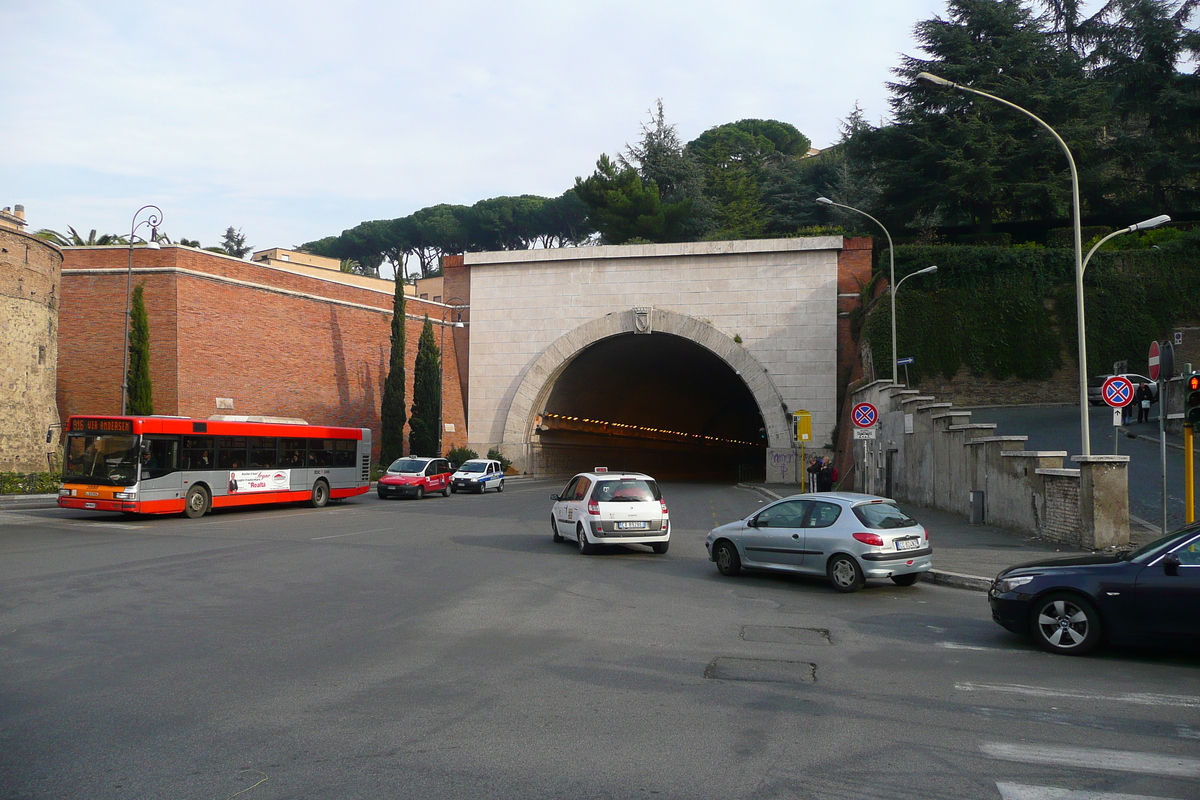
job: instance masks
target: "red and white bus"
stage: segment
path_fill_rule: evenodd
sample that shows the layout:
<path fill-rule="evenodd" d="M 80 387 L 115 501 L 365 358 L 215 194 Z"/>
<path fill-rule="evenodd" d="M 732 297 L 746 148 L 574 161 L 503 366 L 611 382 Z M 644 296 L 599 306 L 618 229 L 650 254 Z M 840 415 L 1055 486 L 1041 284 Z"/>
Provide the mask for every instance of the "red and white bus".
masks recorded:
<path fill-rule="evenodd" d="M 206 420 L 164 416 L 72 416 L 66 422 L 63 482 L 58 501 L 59 507 L 141 514 L 185 513 L 190 518 L 200 518 L 214 508 L 275 503 L 306 502 L 315 508 L 369 491 L 371 459 L 371 429 L 316 426 L 298 420 L 264 417 L 216 417 Z"/>

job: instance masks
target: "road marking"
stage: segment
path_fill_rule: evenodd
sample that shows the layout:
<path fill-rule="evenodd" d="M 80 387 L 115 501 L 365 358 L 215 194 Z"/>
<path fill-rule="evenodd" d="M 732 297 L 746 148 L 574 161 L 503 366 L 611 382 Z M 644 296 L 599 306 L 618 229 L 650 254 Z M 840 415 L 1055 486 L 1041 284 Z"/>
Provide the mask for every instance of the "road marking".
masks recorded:
<path fill-rule="evenodd" d="M 313 541 L 354 536 L 376 532 L 393 531 L 397 530 L 393 527 L 388 527 L 390 528 L 368 530 L 366 531 L 359 531 L 348 533 L 333 535 L 318 537 L 314 537 L 309 540 Z"/>
<path fill-rule="evenodd" d="M 1169 800 L 1171 799 L 1140 795 L 1133 795 L 1121 793 L 1109 793 L 1089 791 L 1078 791 L 1053 787 L 1037 786 L 997 782 L 996 786 L 1000 793 L 1002 800 Z"/>
<path fill-rule="evenodd" d="M 1137 752 L 1066 746 L 1054 747 L 1043 744 L 1029 745 L 984 742 L 980 747 L 984 755 L 1000 760 L 1086 769 L 1097 769 L 1186 778 L 1200 778 L 1200 759 Z"/>
<path fill-rule="evenodd" d="M 1123 702 L 1137 705 L 1200 708 L 1200 697 L 1192 696 L 1143 693 L 1128 693 L 1106 694 L 1080 692 L 1069 690 L 1011 684 L 996 684 L 955 683 L 955 689 L 961 691 L 992 692 L 1061 699 L 1075 699 L 1088 701 L 1113 702 Z"/>
<path fill-rule="evenodd" d="M 946 641 L 935 642 L 935 647 L 951 650 L 960 650 L 977 651 L 996 652 L 1000 651 L 1007 652 L 1015 652 L 1019 653 L 1024 651 L 1014 651 L 996 647 L 969 645 Z"/>

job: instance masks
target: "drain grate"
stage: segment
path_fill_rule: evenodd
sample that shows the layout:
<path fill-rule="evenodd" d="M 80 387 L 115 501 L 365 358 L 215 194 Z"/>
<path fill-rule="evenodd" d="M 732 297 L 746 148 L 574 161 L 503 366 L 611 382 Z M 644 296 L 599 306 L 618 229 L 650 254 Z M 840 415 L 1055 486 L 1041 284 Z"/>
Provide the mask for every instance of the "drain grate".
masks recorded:
<path fill-rule="evenodd" d="M 741 638 L 745 641 L 795 644 L 806 645 L 831 645 L 829 630 L 816 628 L 808 628 L 746 625 L 741 628 Z"/>
<path fill-rule="evenodd" d="M 811 684 L 815 683 L 816 664 L 811 662 L 727 657 L 718 657 L 708 664 L 703 675 L 709 679 Z"/>

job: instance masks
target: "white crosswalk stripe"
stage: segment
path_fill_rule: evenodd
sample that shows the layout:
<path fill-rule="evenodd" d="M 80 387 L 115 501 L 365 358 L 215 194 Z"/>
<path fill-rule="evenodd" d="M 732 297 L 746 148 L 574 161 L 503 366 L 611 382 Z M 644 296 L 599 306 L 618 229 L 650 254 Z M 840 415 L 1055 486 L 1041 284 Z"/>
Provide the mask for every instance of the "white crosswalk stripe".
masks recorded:
<path fill-rule="evenodd" d="M 1164 798 L 1141 795 L 1135 795 L 1120 793 L 1108 793 L 1072 790 L 1054 787 L 1034 786 L 1010 783 L 998 783 L 997 787 L 1003 800 L 1175 800 L 1171 798 Z"/>
<path fill-rule="evenodd" d="M 1067 746 L 1030 745 L 988 742 L 981 745 L 981 751 L 986 755 L 995 759 L 1032 764 L 1044 764 L 1085 769 L 1118 771 L 1196 779 L 1200 777 L 1200 759 L 1138 752 Z"/>
<path fill-rule="evenodd" d="M 1083 692 L 1063 689 L 1012 684 L 978 684 L 967 682 L 955 683 L 955 689 L 959 691 L 1007 693 L 1064 700 L 1069 699 L 1084 700 L 1090 702 L 1118 702 L 1150 706 L 1166 706 L 1186 708 L 1200 708 L 1200 696 L 1176 695 L 1145 693 L 1116 693 L 1112 694 Z"/>

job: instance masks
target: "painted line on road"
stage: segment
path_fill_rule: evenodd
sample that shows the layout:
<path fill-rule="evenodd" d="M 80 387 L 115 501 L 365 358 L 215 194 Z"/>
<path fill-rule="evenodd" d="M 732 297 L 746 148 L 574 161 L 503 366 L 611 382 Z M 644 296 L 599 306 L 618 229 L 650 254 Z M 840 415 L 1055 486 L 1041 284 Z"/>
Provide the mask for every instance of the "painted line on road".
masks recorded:
<path fill-rule="evenodd" d="M 954 684 L 957 691 L 980 692 L 992 692 L 1058 699 L 1075 699 L 1096 702 L 1118 702 L 1149 706 L 1166 706 L 1188 708 L 1200 708 L 1200 697 L 1194 696 L 1141 693 L 1121 693 L 1113 694 L 1091 693 L 1060 689 L 1012 684 L 979 684 L 965 682 Z"/>
<path fill-rule="evenodd" d="M 1186 778 L 1200 778 L 1200 759 L 1140 752 L 1064 746 L 1055 747 L 1044 744 L 1027 745 L 986 742 L 979 746 L 983 754 L 994 759 L 1021 763 L 1104 770 Z"/>
<path fill-rule="evenodd" d="M 996 786 L 1003 800 L 1171 800 L 1173 799 L 1150 796 L 1088 791 L 1079 791 L 1053 787 L 1025 785 L 1021 784 L 997 782 Z"/>
<path fill-rule="evenodd" d="M 396 527 L 388 527 L 390 528 L 368 530 L 366 531 L 359 531 L 341 534 L 310 538 L 310 541 L 314 541 L 353 536 L 377 532 L 396 531 Z"/>
<path fill-rule="evenodd" d="M 1005 649 L 1005 648 L 986 646 L 970 645 L 947 641 L 940 641 L 935 643 L 935 647 L 951 650 L 979 651 L 988 652 L 1024 653 L 1027 651 Z"/>

